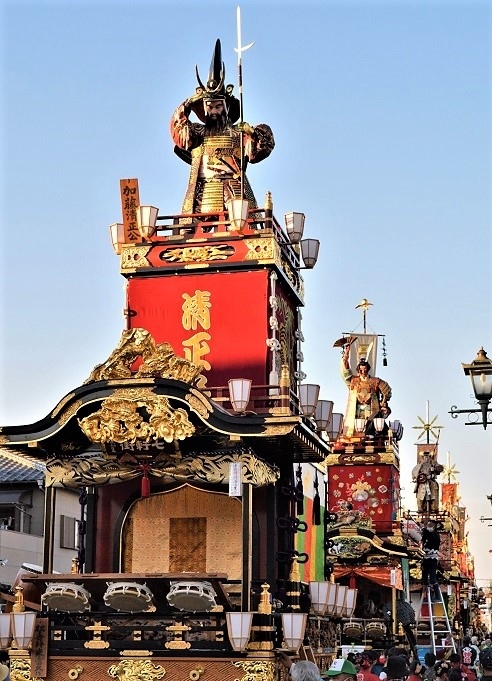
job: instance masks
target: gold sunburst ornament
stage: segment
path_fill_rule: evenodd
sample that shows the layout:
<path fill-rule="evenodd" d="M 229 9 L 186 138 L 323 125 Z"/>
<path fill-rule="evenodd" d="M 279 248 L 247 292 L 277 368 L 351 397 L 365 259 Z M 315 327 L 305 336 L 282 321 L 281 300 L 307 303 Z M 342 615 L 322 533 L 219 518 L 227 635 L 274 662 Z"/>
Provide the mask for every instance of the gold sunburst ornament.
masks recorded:
<path fill-rule="evenodd" d="M 456 482 L 457 480 L 457 475 L 461 472 L 456 469 L 456 463 L 450 464 L 450 453 L 448 450 L 447 455 L 447 460 L 446 464 L 443 469 L 442 474 L 446 480 L 447 483 Z"/>
<path fill-rule="evenodd" d="M 439 431 L 443 427 L 439 425 L 434 425 L 438 418 L 437 414 L 431 421 L 427 415 L 425 421 L 422 417 L 417 417 L 421 424 L 412 427 L 421 431 L 418 435 L 417 439 L 419 440 L 425 435 L 427 435 L 427 441 L 429 444 L 429 436 L 432 435 L 437 441 L 439 438 Z"/>

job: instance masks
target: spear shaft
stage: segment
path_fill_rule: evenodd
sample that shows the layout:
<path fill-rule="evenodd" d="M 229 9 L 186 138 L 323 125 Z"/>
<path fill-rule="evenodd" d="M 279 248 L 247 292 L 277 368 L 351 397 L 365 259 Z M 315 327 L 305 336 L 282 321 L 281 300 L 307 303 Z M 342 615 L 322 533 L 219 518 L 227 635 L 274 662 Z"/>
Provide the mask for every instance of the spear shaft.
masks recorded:
<path fill-rule="evenodd" d="M 235 50 L 238 56 L 238 85 L 240 112 L 240 124 L 241 128 L 240 139 L 240 153 L 241 157 L 240 176 L 241 198 L 244 198 L 244 148 L 243 131 L 242 129 L 244 121 L 243 114 L 243 93 L 242 70 L 242 52 L 247 50 L 254 44 L 253 42 L 245 46 L 242 46 L 241 23 L 241 11 L 238 5 L 236 14 L 237 24 L 237 47 Z"/>

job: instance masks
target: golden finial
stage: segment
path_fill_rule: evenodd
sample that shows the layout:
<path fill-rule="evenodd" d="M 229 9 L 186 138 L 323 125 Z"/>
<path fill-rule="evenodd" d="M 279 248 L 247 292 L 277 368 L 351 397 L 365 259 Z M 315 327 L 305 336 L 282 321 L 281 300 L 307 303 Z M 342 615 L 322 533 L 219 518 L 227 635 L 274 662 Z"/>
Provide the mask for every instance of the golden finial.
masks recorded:
<path fill-rule="evenodd" d="M 265 210 L 273 210 L 273 204 L 272 195 L 270 191 L 269 190 L 266 194 L 265 203 L 265 207 L 264 205 Z"/>
<path fill-rule="evenodd" d="M 281 369 L 280 380 L 280 386 L 283 387 L 289 387 L 290 385 L 290 376 L 289 369 L 288 365 L 284 364 L 283 364 Z"/>
<path fill-rule="evenodd" d="M 289 581 L 294 582 L 300 582 L 300 574 L 298 562 L 296 557 L 294 557 L 293 560 L 290 573 L 289 576 Z"/>
<path fill-rule="evenodd" d="M 23 593 L 23 587 L 18 584 L 15 588 L 15 601 L 12 607 L 12 612 L 24 612 L 25 610 L 24 600 Z"/>
<path fill-rule="evenodd" d="M 365 334 L 367 330 L 366 327 L 366 317 L 367 311 L 369 307 L 373 306 L 373 304 L 369 302 L 366 298 L 363 298 L 361 302 L 354 308 L 357 309 L 361 308 L 363 312 L 363 330 Z"/>
<path fill-rule="evenodd" d="M 272 606 L 270 600 L 269 583 L 265 583 L 261 585 L 262 591 L 260 597 L 260 602 L 258 608 L 258 613 L 268 615 L 272 614 Z"/>

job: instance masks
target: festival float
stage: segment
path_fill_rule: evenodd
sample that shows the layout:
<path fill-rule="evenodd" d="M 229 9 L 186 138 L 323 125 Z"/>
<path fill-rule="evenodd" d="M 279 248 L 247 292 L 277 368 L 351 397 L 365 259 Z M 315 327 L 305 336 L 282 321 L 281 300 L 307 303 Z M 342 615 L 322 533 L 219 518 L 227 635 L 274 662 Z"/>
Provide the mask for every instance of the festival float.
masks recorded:
<path fill-rule="evenodd" d="M 250 125 L 242 119 L 242 100 L 226 82 L 220 44 L 217 40 L 206 80 L 197 68 L 195 93 L 176 108 L 170 123 L 177 159 L 190 165 L 190 176 L 181 214 L 166 214 L 141 202 L 138 179 L 126 178 L 120 181 L 122 220 L 111 226 L 112 241 L 125 282 L 124 328 L 113 352 L 90 371 L 85 382 L 63 397 L 47 416 L 33 424 L 2 427 L 0 446 L 46 466 L 43 564 L 39 572 L 23 571 L 13 588 L 14 595 L 3 594 L 11 611 L 0 614 L 1 647 L 9 651 L 12 681 L 19 679 L 162 679 L 273 679 L 278 669 L 276 649 L 312 656 L 321 617 L 352 614 L 354 591 L 326 579 L 324 555 L 324 489 L 310 497 L 296 475 L 300 465 L 321 480 L 324 462 L 331 452 L 324 402 L 300 369 L 301 309 L 304 304 L 304 283 L 300 270 L 315 266 L 319 241 L 303 238 L 304 214 L 288 212 L 282 225 L 274 216 L 271 194 L 259 205 L 246 175 L 246 165 L 266 160 L 275 143 L 268 124 Z M 57 492 L 65 487 L 79 492 L 78 548 L 68 575 L 53 570 L 54 520 L 57 515 Z M 335 655 L 337 643 L 334 628 L 328 627 L 329 640 L 324 641 L 323 654 Z M 299 503 L 316 510 L 316 518 L 308 523 L 299 518 Z M 297 536 L 309 533 L 309 550 L 298 545 Z M 310 583 L 302 582 L 300 569 L 309 564 Z M 239 63 L 243 48 L 238 30 Z"/>

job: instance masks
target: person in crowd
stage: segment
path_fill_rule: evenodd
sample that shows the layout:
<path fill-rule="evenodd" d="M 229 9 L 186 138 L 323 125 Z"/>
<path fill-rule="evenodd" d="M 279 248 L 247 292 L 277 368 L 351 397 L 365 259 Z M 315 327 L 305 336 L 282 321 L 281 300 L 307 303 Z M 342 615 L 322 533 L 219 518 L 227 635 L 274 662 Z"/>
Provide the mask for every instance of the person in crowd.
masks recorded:
<path fill-rule="evenodd" d="M 389 681 L 397 680 L 402 681 L 406 680 L 409 674 L 409 669 L 406 657 L 399 654 L 394 655 L 389 655 L 384 671 L 386 672 L 386 676 Z"/>
<path fill-rule="evenodd" d="M 382 654 L 377 657 L 377 658 L 372 668 L 373 673 L 379 678 L 379 676 L 383 669 L 386 663 L 387 656 L 386 654 Z"/>
<path fill-rule="evenodd" d="M 337 658 L 332 663 L 330 667 L 326 671 L 321 674 L 322 678 L 327 678 L 332 679 L 335 681 L 355 681 L 357 676 L 357 670 L 354 664 L 347 659 Z"/>
<path fill-rule="evenodd" d="M 463 663 L 462 658 L 459 653 L 451 653 L 449 656 L 449 660 L 451 668 L 458 669 L 462 675 L 464 681 L 476 681 L 476 676 L 473 668 Z"/>
<path fill-rule="evenodd" d="M 408 654 L 406 649 L 402 647 L 397 646 L 389 649 L 387 653 L 385 665 L 379 675 L 380 681 L 385 681 L 388 679 L 387 668 L 390 658 L 399 657 L 403 659 L 407 668 L 407 674 L 408 672 L 409 661 Z"/>
<path fill-rule="evenodd" d="M 481 678 L 489 680 L 492 679 L 492 647 L 490 646 L 481 651 L 479 655 L 479 660 L 481 672 Z"/>
<path fill-rule="evenodd" d="M 283 664 L 288 671 L 292 681 L 320 681 L 320 675 L 319 670 L 316 664 L 310 661 L 302 660 L 295 662 L 283 651 L 278 651 L 278 660 Z"/>
<path fill-rule="evenodd" d="M 440 602 L 441 598 L 439 586 L 437 580 L 437 569 L 439 557 L 440 536 L 436 528 L 436 523 L 430 519 L 422 532 L 422 548 L 424 552 L 424 556 L 422 560 L 422 585 L 425 587 L 430 586 L 432 591 L 432 602 Z"/>
<path fill-rule="evenodd" d="M 407 681 L 422 681 L 423 677 L 424 667 L 419 661 L 418 659 L 414 659 L 410 664 L 409 668 L 410 672 Z"/>
<path fill-rule="evenodd" d="M 373 672 L 373 667 L 375 660 L 370 656 L 369 652 L 361 654 L 359 665 L 360 663 L 359 669 L 357 675 L 357 681 L 378 681 L 379 677 Z"/>
<path fill-rule="evenodd" d="M 290 670 L 290 676 L 293 681 L 320 681 L 320 675 L 319 670 L 316 664 L 310 661 L 302 660 L 292 664 Z"/>
<path fill-rule="evenodd" d="M 463 664 L 469 669 L 473 671 L 474 676 L 476 676 L 475 668 L 475 664 L 478 658 L 479 651 L 478 651 L 477 647 L 472 645 L 470 637 L 464 637 L 462 646 L 461 651 L 461 660 Z"/>
<path fill-rule="evenodd" d="M 435 666 L 437 660 L 435 654 L 429 651 L 425 654 L 424 659 L 425 670 L 423 674 L 423 681 L 435 681 L 436 677 L 436 673 Z"/>
<path fill-rule="evenodd" d="M 474 665 L 474 670 L 477 677 L 480 677 L 480 673 L 479 656 L 480 653 L 479 640 L 477 636 L 472 636 L 470 642 L 470 647 L 476 651 L 476 655 Z"/>
<path fill-rule="evenodd" d="M 466 681 L 466 674 L 462 673 L 459 669 L 451 667 L 451 668 L 448 674 L 448 681 Z"/>
<path fill-rule="evenodd" d="M 449 681 L 448 677 L 451 666 L 450 662 L 446 660 L 441 660 L 436 663 L 435 667 L 436 677 L 437 681 Z"/>

